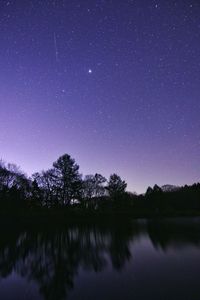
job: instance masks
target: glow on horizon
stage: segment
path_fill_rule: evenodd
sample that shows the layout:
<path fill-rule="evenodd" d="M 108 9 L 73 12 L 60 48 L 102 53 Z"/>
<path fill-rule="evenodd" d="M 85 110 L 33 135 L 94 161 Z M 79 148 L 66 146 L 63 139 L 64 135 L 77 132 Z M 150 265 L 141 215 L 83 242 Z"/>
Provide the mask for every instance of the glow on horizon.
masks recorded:
<path fill-rule="evenodd" d="M 199 159 L 200 155 L 200 96 L 199 92 L 200 64 L 200 55 L 198 41 L 200 37 L 199 23 L 200 5 L 194 0 L 173 2 L 161 0 L 156 5 L 154 0 L 146 2 L 140 0 L 109 2 L 100 0 L 98 6 L 95 1 L 56 1 L 33 1 L 21 1 L 2 1 L 0 13 L 1 28 L 0 71 L 0 156 L 8 162 L 14 162 L 30 175 L 33 172 L 49 168 L 60 155 L 68 153 L 75 159 L 84 175 L 97 172 L 107 177 L 112 173 L 116 172 L 128 182 L 128 191 L 144 192 L 148 186 L 170 184 L 180 185 L 189 184 L 199 181 L 200 175 Z"/>

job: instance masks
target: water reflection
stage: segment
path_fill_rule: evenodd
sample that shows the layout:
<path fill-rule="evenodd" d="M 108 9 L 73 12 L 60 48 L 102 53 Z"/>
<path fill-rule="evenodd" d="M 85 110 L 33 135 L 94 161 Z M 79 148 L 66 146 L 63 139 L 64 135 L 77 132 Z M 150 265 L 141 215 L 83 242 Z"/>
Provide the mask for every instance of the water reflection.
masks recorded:
<path fill-rule="evenodd" d="M 106 270 L 111 266 L 112 271 L 120 273 L 124 271 L 134 259 L 134 247 L 138 247 L 140 239 L 150 240 L 153 246 L 155 251 L 162 251 L 167 252 L 171 250 L 178 249 L 179 252 L 186 247 L 190 246 L 199 248 L 200 242 L 200 221 L 166 221 L 154 221 L 134 222 L 130 224 L 117 225 L 108 227 L 104 226 L 72 226 L 56 230 L 51 229 L 35 230 L 31 229 L 27 230 L 18 229 L 1 232 L 0 245 L 0 279 L 7 278 L 14 272 L 22 277 L 27 279 L 27 282 L 34 282 L 37 286 L 42 299 L 67 299 L 69 292 L 73 290 L 75 278 L 78 276 L 79 272 L 102 272 Z M 144 255 L 143 248 L 140 255 Z"/>
<path fill-rule="evenodd" d="M 166 252 L 171 249 L 182 249 L 189 246 L 200 246 L 200 221 L 198 218 L 188 219 L 184 219 L 178 218 L 180 219 L 163 220 L 155 221 L 148 221 L 147 226 L 147 231 L 153 245 L 155 249 L 161 249 Z"/>

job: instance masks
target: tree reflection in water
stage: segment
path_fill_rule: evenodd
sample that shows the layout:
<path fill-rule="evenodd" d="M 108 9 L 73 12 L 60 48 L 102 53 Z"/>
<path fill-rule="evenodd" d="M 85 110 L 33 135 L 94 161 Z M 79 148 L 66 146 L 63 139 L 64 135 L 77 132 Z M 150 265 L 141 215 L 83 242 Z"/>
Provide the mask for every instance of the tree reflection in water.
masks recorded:
<path fill-rule="evenodd" d="M 167 251 L 170 247 L 182 247 L 187 244 L 199 245 L 200 241 L 199 230 L 199 224 L 195 223 L 187 230 L 187 225 L 181 224 L 172 224 L 174 222 L 150 221 L 141 224 L 136 222 L 133 224 L 122 225 L 108 227 L 98 226 L 76 226 L 64 228 L 56 230 L 35 230 L 31 229 L 27 230 L 9 230 L 5 232 L 1 232 L 0 245 L 0 278 L 7 278 L 13 271 L 30 281 L 34 281 L 38 285 L 40 293 L 44 299 L 66 299 L 69 291 L 73 288 L 75 278 L 81 268 L 88 271 L 101 272 L 107 267 L 108 262 L 111 262 L 113 269 L 119 272 L 132 257 L 131 250 L 138 238 L 144 234 L 148 233 L 149 238 L 156 249 Z"/>
<path fill-rule="evenodd" d="M 87 226 L 85 227 L 72 227 L 54 231 L 50 230 L 36 231 L 32 230 L 26 231 L 17 231 L 7 232 L 1 235 L 0 246 L 0 276 L 5 279 L 13 270 L 21 276 L 34 281 L 38 284 L 40 292 L 45 299 L 65 299 L 69 290 L 73 288 L 74 277 L 78 274 L 80 266 L 86 270 L 98 272 L 102 271 L 106 267 L 108 256 L 109 256 L 114 269 L 120 270 L 124 266 L 125 262 L 131 258 L 131 254 L 129 250 L 129 243 L 133 237 L 133 230 L 129 227 L 124 228 L 118 227 L 114 227 L 110 229 Z"/>

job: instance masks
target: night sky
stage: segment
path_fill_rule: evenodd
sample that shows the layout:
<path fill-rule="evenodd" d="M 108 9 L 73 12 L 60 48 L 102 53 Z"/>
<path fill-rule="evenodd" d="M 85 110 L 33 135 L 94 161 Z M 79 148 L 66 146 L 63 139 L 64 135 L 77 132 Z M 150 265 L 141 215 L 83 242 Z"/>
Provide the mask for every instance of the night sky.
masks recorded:
<path fill-rule="evenodd" d="M 16 163 L 29 175 L 36 171 L 49 168 L 60 155 L 68 152 L 80 166 L 81 173 L 88 174 L 100 173 L 106 177 L 115 172 L 128 182 L 129 191 L 144 192 L 149 185 L 158 184 L 173 184 L 177 185 L 190 184 L 200 180 L 200 1 L 191 0 L 157 0 L 59 0 L 55 1 L 37 0 L 0 0 L 0 157 L 7 161 Z"/>

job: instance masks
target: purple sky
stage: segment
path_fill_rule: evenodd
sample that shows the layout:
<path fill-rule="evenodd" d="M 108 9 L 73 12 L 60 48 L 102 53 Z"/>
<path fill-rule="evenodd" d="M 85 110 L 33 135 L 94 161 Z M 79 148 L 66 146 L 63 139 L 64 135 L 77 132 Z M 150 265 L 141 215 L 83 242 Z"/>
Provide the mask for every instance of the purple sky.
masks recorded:
<path fill-rule="evenodd" d="M 106 177 L 115 172 L 128 182 L 128 189 L 137 192 L 144 192 L 148 186 L 156 183 L 160 185 L 169 183 L 179 185 L 192 183 L 200 180 L 200 2 L 196 0 L 159 1 L 151 0 L 78 0 L 36 1 L 32 0 L 8 1 L 0 0 L 0 157 L 9 162 L 14 162 L 30 175 L 34 172 L 51 167 L 52 162 L 65 153 L 70 154 L 80 166 L 80 171 L 84 174 L 100 173 Z"/>

